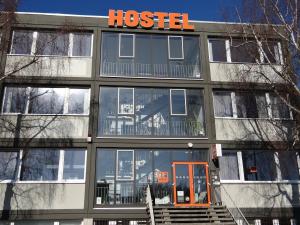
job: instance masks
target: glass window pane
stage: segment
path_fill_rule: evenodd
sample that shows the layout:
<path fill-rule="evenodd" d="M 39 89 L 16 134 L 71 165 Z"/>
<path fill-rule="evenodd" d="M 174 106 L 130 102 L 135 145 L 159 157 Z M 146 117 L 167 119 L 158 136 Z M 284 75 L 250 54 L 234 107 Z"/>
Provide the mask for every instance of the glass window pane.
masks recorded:
<path fill-rule="evenodd" d="M 6 113 L 25 113 L 26 105 L 28 96 L 27 94 L 26 87 L 6 87 L 5 92 L 3 107 L 3 112 Z"/>
<path fill-rule="evenodd" d="M 290 118 L 290 113 L 288 105 L 281 100 L 280 97 L 273 93 L 270 93 L 270 97 L 271 105 L 272 114 L 273 118 Z"/>
<path fill-rule="evenodd" d="M 297 158 L 299 157 L 299 153 L 298 152 L 286 151 L 279 151 L 278 154 L 279 162 L 281 173 L 282 179 L 285 180 L 299 180 L 299 167 Z"/>
<path fill-rule="evenodd" d="M 237 114 L 238 118 L 258 118 L 258 111 L 256 101 L 254 94 L 245 92 L 239 92 L 235 94 L 237 95 L 236 96 Z"/>
<path fill-rule="evenodd" d="M 128 34 L 120 34 L 119 39 L 120 37 L 119 56 L 122 57 L 134 57 L 134 35 Z"/>
<path fill-rule="evenodd" d="M 153 162 L 152 157 L 153 151 L 147 150 L 145 151 L 135 151 L 135 165 L 136 169 L 135 171 L 136 181 L 139 185 L 143 184 L 145 185 L 153 182 L 153 171 L 152 164 Z"/>
<path fill-rule="evenodd" d="M 171 114 L 180 115 L 185 115 L 186 113 L 186 99 L 185 90 L 181 90 L 171 89 L 171 93 L 170 91 L 171 97 Z"/>
<path fill-rule="evenodd" d="M 214 61 L 223 62 L 227 62 L 226 49 L 225 40 L 223 39 L 213 39 L 209 40 L 209 41 L 211 49 L 211 60 Z"/>
<path fill-rule="evenodd" d="M 214 106 L 215 116 L 220 117 L 233 117 L 232 101 L 231 96 L 231 92 L 223 91 L 215 91 L 214 94 Z"/>
<path fill-rule="evenodd" d="M 70 89 L 69 92 L 69 96 L 68 113 L 71 114 L 88 114 L 89 112 L 89 89 Z"/>
<path fill-rule="evenodd" d="M 121 182 L 116 184 L 116 204 L 129 204 L 134 202 L 134 196 L 133 192 L 134 188 L 133 187 L 133 183 L 131 182 Z"/>
<path fill-rule="evenodd" d="M 268 112 L 268 106 L 265 93 L 257 93 L 256 92 L 255 97 L 258 113 L 258 118 L 267 118 L 269 117 Z"/>
<path fill-rule="evenodd" d="M 222 157 L 219 158 L 220 168 L 220 178 L 223 180 L 239 180 L 239 169 L 238 165 L 237 152 L 223 151 L 223 153 Z"/>
<path fill-rule="evenodd" d="M 99 204 L 114 204 L 114 190 L 115 170 L 115 164 L 116 160 L 115 155 L 115 151 L 113 150 L 103 150 L 97 149 L 96 174 L 97 178 L 96 195 L 96 203 Z"/>
<path fill-rule="evenodd" d="M 134 89 L 132 88 L 119 88 L 118 96 L 119 100 L 119 111 L 118 109 L 119 114 L 133 114 L 134 112 Z"/>
<path fill-rule="evenodd" d="M 0 181 L 5 180 L 13 180 L 17 174 L 17 171 L 18 167 L 17 167 L 19 155 L 18 152 L 0 152 Z"/>
<path fill-rule="evenodd" d="M 40 149 L 42 150 L 36 149 L 38 150 L 30 150 L 26 152 L 26 150 L 24 153 L 20 179 L 25 181 L 29 180 L 36 181 L 54 181 L 58 179 L 59 156 L 59 150 L 47 149 Z"/>
<path fill-rule="evenodd" d="M 64 221 L 59 221 L 59 225 L 82 225 L 81 221 L 73 220 L 62 220 Z"/>
<path fill-rule="evenodd" d="M 233 39 L 231 45 L 230 49 L 231 51 L 231 58 L 232 62 L 245 62 L 254 63 L 261 58 L 260 57 L 260 56 L 257 45 L 254 40 L 247 40 Z"/>
<path fill-rule="evenodd" d="M 123 150 L 121 151 L 117 151 L 117 179 L 124 180 L 129 180 L 133 179 L 133 151 L 129 150 L 130 151 Z"/>
<path fill-rule="evenodd" d="M 68 55 L 69 43 L 69 34 L 64 34 L 57 32 L 40 32 L 38 33 L 37 44 L 37 54 L 42 55 L 57 55 L 66 56 Z"/>
<path fill-rule="evenodd" d="M 84 179 L 85 163 L 85 150 L 65 150 L 64 157 L 64 158 L 63 179 L 70 180 L 82 180 Z"/>
<path fill-rule="evenodd" d="M 29 113 L 38 114 L 63 114 L 64 107 L 65 89 L 63 88 L 32 88 L 30 95 L 30 102 Z"/>
<path fill-rule="evenodd" d="M 33 39 L 33 32 L 31 31 L 27 31 L 15 30 L 13 33 L 12 47 L 11 52 L 13 54 L 31 54 L 31 51 Z"/>
<path fill-rule="evenodd" d="M 183 53 L 183 37 L 181 36 L 169 36 L 169 58 L 172 59 L 182 59 L 184 58 Z"/>
<path fill-rule="evenodd" d="M 265 150 L 266 151 L 244 151 L 242 154 L 244 169 L 245 176 L 245 180 L 262 181 L 273 181 L 277 179 L 276 166 L 274 156 L 274 152 L 269 151 Z"/>
<path fill-rule="evenodd" d="M 90 34 L 79 33 L 75 33 L 73 37 L 73 56 L 91 56 L 91 45 L 92 35 Z"/>
<path fill-rule="evenodd" d="M 26 221 L 14 221 L 14 225 L 54 225 L 54 221 L 44 220 L 38 221 L 28 220 Z"/>
<path fill-rule="evenodd" d="M 273 63 L 280 64 L 280 55 L 278 42 L 269 41 L 265 41 L 263 42 L 262 43 L 262 47 L 264 55 L 264 62 L 267 63 Z"/>

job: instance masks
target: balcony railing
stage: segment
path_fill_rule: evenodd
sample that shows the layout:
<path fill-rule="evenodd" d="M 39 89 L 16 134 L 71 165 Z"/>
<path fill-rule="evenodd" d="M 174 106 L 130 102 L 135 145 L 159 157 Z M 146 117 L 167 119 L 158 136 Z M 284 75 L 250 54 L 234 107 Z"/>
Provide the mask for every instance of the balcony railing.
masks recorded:
<path fill-rule="evenodd" d="M 109 118 L 101 121 L 100 126 L 100 134 L 104 136 L 166 136 L 189 137 L 200 137 L 205 135 L 204 127 L 202 122 L 194 121 L 185 121 L 187 120 L 180 121 L 158 122 L 148 122 L 150 121 L 142 122 L 136 122 L 132 121 L 132 118 L 125 119 L 121 119 Z"/>
<path fill-rule="evenodd" d="M 101 68 L 101 76 L 114 76 L 137 77 L 142 77 L 165 78 L 173 78 L 194 79 L 200 79 L 200 66 L 196 64 L 194 65 L 169 64 L 153 64 L 131 63 L 107 62 L 103 62 Z"/>

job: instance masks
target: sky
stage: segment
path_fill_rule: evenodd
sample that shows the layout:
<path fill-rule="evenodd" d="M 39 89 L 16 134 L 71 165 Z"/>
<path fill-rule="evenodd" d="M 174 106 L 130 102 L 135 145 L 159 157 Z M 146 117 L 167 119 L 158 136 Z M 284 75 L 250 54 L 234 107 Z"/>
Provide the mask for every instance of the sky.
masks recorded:
<path fill-rule="evenodd" d="M 18 11 L 25 12 L 59 13 L 69 14 L 90 15 L 101 15 L 106 16 L 109 9 L 121 9 L 126 10 L 131 9 L 139 11 L 155 11 L 170 12 L 189 13 L 189 19 L 195 20 L 212 21 L 224 21 L 224 10 L 226 7 L 226 11 L 233 9 L 240 0 L 20 0 Z"/>

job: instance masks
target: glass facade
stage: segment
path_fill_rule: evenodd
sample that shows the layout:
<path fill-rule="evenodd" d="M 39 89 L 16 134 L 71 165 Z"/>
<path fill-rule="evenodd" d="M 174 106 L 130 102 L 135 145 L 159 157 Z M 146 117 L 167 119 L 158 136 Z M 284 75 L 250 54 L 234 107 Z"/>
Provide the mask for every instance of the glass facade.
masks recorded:
<path fill-rule="evenodd" d="M 194 150 L 178 149 L 174 150 L 168 149 L 105 149 L 99 148 L 97 149 L 96 168 L 96 175 L 97 179 L 96 184 L 96 198 L 95 200 L 97 205 L 131 204 L 136 204 L 143 203 L 145 196 L 145 190 L 148 184 L 152 187 L 155 201 L 156 204 L 173 204 L 173 179 L 172 162 L 180 161 L 193 162 L 206 162 L 208 159 L 208 150 Z M 198 189 L 203 191 L 205 189 L 199 187 Z M 195 177 L 200 177 L 196 172 Z M 162 174 L 164 174 L 164 179 L 161 178 Z"/>
<path fill-rule="evenodd" d="M 152 88 L 138 88 L 116 87 L 100 87 L 100 104 L 99 113 L 98 136 L 136 136 L 189 137 L 205 137 L 205 131 L 204 108 L 203 95 L 203 90 L 199 89 L 182 89 Z"/>
<path fill-rule="evenodd" d="M 199 36 L 173 36 L 154 34 L 134 34 L 110 32 L 103 32 L 102 35 L 101 62 L 101 76 L 114 76 L 137 77 L 166 78 L 187 78 L 200 79 L 200 55 Z"/>

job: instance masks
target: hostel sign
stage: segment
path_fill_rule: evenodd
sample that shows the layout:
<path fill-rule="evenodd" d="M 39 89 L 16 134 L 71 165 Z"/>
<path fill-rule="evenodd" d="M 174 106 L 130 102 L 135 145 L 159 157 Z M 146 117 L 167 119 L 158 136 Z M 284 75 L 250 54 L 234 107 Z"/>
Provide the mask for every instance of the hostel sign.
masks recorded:
<path fill-rule="evenodd" d="M 137 11 L 131 10 L 124 12 L 121 10 L 109 10 L 109 14 L 108 23 L 109 27 L 123 27 L 125 26 L 131 28 L 141 27 L 147 29 L 151 29 L 156 25 L 158 29 L 182 30 L 190 31 L 194 31 L 194 25 L 189 23 L 188 14 L 172 13 L 158 12 L 154 12 L 145 11 L 138 13 Z"/>

